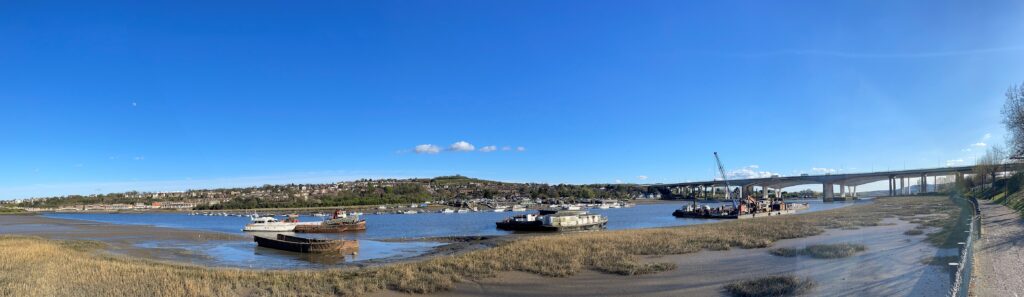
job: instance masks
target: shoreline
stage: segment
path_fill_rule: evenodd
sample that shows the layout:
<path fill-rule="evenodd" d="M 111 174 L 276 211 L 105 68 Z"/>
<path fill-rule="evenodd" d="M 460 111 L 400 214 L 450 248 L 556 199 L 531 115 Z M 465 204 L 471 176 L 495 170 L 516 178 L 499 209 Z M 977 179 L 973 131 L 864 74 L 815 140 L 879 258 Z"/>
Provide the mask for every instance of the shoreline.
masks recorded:
<path fill-rule="evenodd" d="M 267 268 L 250 268 L 233 265 L 219 265 L 211 261 L 209 255 L 198 253 L 185 248 L 145 246 L 151 242 L 175 242 L 179 245 L 235 244 L 252 242 L 252 234 L 235 234 L 212 231 L 171 228 L 146 225 L 115 224 L 85 220 L 68 219 L 47 217 L 40 215 L 0 215 L 0 234 L 36 237 L 53 240 L 102 242 L 103 246 L 97 250 L 113 255 L 121 255 L 156 261 L 168 261 L 174 264 L 194 265 L 206 268 L 252 269 L 259 270 Z M 500 236 L 489 236 L 472 240 L 470 236 L 463 239 L 454 238 L 426 238 L 373 240 L 383 242 L 434 242 L 443 244 L 431 248 L 422 254 L 406 257 L 387 257 L 335 263 L 327 267 L 308 267 L 282 268 L 286 270 L 319 270 L 352 267 L 364 267 L 423 260 L 438 256 L 453 255 L 489 247 L 508 241 Z"/>
<path fill-rule="evenodd" d="M 5 267 L 46 266 L 31 271 L 48 274 L 69 267 L 108 267 L 115 265 L 126 268 L 112 276 L 93 268 L 78 269 L 70 279 L 52 279 L 9 272 L 0 274 L 18 284 L 45 282 L 46 289 L 61 291 L 84 288 L 73 283 L 90 283 L 82 293 L 93 295 L 134 295 L 136 288 L 117 285 L 127 282 L 137 282 L 155 296 L 206 295 L 229 296 L 266 292 L 272 295 L 289 295 L 301 292 L 316 295 L 340 294 L 394 296 L 416 294 L 501 296 L 503 288 L 514 288 L 514 295 L 549 295 L 555 291 L 580 295 L 676 295 L 689 292 L 705 295 L 718 295 L 723 282 L 731 282 L 746 276 L 785 273 L 808 274 L 824 285 L 852 283 L 851 287 L 827 288 L 864 294 L 909 295 L 938 293 L 948 282 L 940 272 L 945 266 L 928 266 L 923 259 L 944 256 L 932 235 L 952 234 L 929 227 L 940 225 L 959 212 L 949 197 L 918 197 L 877 200 L 854 208 L 843 208 L 808 214 L 666 228 L 587 232 L 542 236 L 502 237 L 460 237 L 403 239 L 407 241 L 423 240 L 466 242 L 479 248 L 466 252 L 453 251 L 388 265 L 353 267 L 338 265 L 336 269 L 299 269 L 277 270 L 225 269 L 167 262 L 161 263 L 133 257 L 106 257 L 95 252 L 74 250 L 74 243 L 49 241 L 22 237 L 6 237 L 0 243 L 6 247 L 0 250 Z M 846 259 L 783 258 L 766 253 L 767 248 L 796 247 L 830 240 L 844 242 L 862 242 L 868 245 L 868 251 Z M 18 286 L 16 291 L 31 295 L 42 292 L 35 286 Z M 929 232 L 923 235 L 904 234 L 912 229 Z M 160 279 L 153 279 L 143 270 L 160 274 Z"/>
<path fill-rule="evenodd" d="M 424 208 L 415 208 L 407 207 L 410 203 L 404 203 L 406 204 L 362 205 L 333 206 L 317 207 L 283 208 L 232 209 L 207 209 L 203 210 L 183 209 L 139 209 L 117 210 L 85 210 L 63 211 L 57 210 L 35 211 L 26 211 L 29 213 L 86 213 L 115 214 L 122 213 L 126 214 L 141 213 L 191 213 L 195 212 L 204 213 L 217 213 L 221 212 L 230 213 L 273 212 L 321 212 L 337 210 L 362 211 L 377 211 L 376 207 L 383 206 L 387 206 L 389 211 L 393 210 L 418 209 L 440 210 L 446 208 L 455 208 L 454 206 L 442 205 L 434 205 Z M 673 203 L 685 200 L 642 199 L 625 201 L 639 205 Z M 709 202 L 724 202 L 729 200 L 706 200 Z M 528 207 L 529 210 L 545 209 L 547 208 Z"/>

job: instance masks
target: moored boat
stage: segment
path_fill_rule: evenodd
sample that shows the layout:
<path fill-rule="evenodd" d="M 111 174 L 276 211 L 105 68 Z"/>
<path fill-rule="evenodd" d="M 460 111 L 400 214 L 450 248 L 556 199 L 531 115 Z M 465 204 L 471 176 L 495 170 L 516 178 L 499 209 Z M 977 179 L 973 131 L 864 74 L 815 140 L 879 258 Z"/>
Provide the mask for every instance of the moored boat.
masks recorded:
<path fill-rule="evenodd" d="M 750 197 L 735 205 L 738 207 L 726 206 L 710 207 L 707 205 L 688 205 L 674 211 L 672 216 L 683 218 L 725 219 L 744 219 L 783 215 L 795 214 L 797 209 L 806 209 L 806 205 L 797 205 L 784 203 L 780 200 L 757 200 Z"/>
<path fill-rule="evenodd" d="M 357 215 L 348 215 L 337 209 L 333 214 L 332 218 L 319 223 L 295 225 L 294 232 L 301 233 L 337 233 L 349 231 L 357 231 L 366 229 L 366 222 Z"/>
<path fill-rule="evenodd" d="M 283 221 L 280 221 L 271 216 L 260 217 L 255 217 L 251 218 L 251 222 L 243 227 L 242 231 L 253 232 L 292 232 L 298 225 L 309 224 L 307 223 L 298 222 L 297 217 L 290 217 Z"/>
<path fill-rule="evenodd" d="M 259 236 L 254 236 L 254 240 L 258 246 L 288 251 L 304 253 L 318 253 L 341 252 L 354 252 L 359 248 L 358 240 L 342 240 L 312 239 L 278 234 L 275 238 L 271 238 Z"/>
<path fill-rule="evenodd" d="M 542 211 L 536 214 L 531 214 L 517 215 L 495 223 L 498 229 L 517 231 L 572 231 L 601 229 L 606 227 L 608 221 L 606 217 L 597 214 L 593 214 L 583 211 Z"/>

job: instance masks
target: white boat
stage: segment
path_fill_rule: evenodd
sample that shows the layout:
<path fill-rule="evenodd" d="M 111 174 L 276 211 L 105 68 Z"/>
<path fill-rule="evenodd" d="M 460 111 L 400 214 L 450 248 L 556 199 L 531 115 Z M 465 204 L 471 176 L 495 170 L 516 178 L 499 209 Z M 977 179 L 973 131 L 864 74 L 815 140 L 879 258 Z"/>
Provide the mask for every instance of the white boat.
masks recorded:
<path fill-rule="evenodd" d="M 580 210 L 581 208 L 579 206 L 575 205 L 567 205 L 562 207 L 563 210 L 571 210 L 575 211 L 576 210 Z"/>
<path fill-rule="evenodd" d="M 526 206 L 516 205 L 512 207 L 512 211 L 515 212 L 522 212 L 527 210 Z"/>
<path fill-rule="evenodd" d="M 507 210 L 503 207 L 495 207 L 497 208 L 493 209 L 493 212 L 504 212 Z"/>
<path fill-rule="evenodd" d="M 467 209 L 460 209 L 455 212 L 460 213 L 468 213 L 471 211 Z"/>
<path fill-rule="evenodd" d="M 600 209 L 609 209 L 610 207 L 609 205 L 605 204 L 601 204 L 597 207 Z"/>
<path fill-rule="evenodd" d="M 361 212 L 352 212 L 347 215 L 354 216 L 361 216 L 365 214 Z"/>
<path fill-rule="evenodd" d="M 403 214 L 417 214 L 418 212 L 414 210 L 409 210 L 407 211 L 401 213 Z"/>
<path fill-rule="evenodd" d="M 280 221 L 273 217 L 256 217 L 248 224 L 246 224 L 242 230 L 252 232 L 290 232 L 294 230 L 296 225 L 303 224 L 297 221 L 291 222 Z"/>
<path fill-rule="evenodd" d="M 325 217 L 328 215 L 324 213 L 316 213 L 311 216 L 316 217 Z"/>
<path fill-rule="evenodd" d="M 455 210 L 454 210 L 447 208 L 443 210 L 442 209 L 441 213 L 449 214 L 451 213 L 455 213 Z"/>

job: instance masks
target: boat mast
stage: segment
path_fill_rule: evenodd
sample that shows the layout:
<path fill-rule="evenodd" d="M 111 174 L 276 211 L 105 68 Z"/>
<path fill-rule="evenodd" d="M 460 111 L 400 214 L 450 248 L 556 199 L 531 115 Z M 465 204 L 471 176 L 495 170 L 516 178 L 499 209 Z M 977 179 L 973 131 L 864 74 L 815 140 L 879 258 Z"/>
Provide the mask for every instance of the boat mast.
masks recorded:
<path fill-rule="evenodd" d="M 726 199 L 731 200 L 734 209 L 738 208 L 737 207 L 737 203 L 731 196 L 731 191 L 729 183 L 725 173 L 724 168 L 717 153 L 718 152 L 714 152 L 714 156 L 720 173 L 722 177 L 726 187 L 725 188 Z"/>

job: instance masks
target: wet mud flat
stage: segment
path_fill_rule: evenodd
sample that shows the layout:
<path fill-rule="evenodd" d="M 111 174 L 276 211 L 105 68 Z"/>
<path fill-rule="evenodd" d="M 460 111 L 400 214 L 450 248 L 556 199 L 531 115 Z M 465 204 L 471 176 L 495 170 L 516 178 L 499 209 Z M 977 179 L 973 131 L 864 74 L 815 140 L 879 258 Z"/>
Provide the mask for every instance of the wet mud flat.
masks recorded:
<path fill-rule="evenodd" d="M 724 251 L 702 251 L 690 254 L 645 257 L 644 261 L 677 263 L 678 269 L 654 274 L 626 276 L 590 271 L 563 278 L 548 277 L 522 272 L 501 272 L 495 277 L 458 283 L 454 290 L 433 294 L 437 296 L 548 296 L 554 293 L 567 296 L 726 296 L 722 286 L 736 281 L 772 275 L 790 274 L 809 278 L 817 284 L 806 295 L 811 296 L 833 295 L 838 296 L 942 296 L 949 290 L 950 272 L 946 266 L 926 264 L 929 259 L 957 254 L 956 250 L 938 248 L 928 243 L 923 236 L 909 236 L 904 233 L 915 228 L 914 224 L 889 217 L 878 226 L 852 230 L 830 229 L 824 234 L 804 238 L 780 240 L 769 248 L 747 249 L 736 248 Z M 851 257 L 836 259 L 818 259 L 804 256 L 786 257 L 773 255 L 768 251 L 778 248 L 802 248 L 812 245 L 854 243 L 866 245 L 867 250 Z M 402 293 L 386 291 L 376 294 L 380 296 L 408 296 Z"/>

